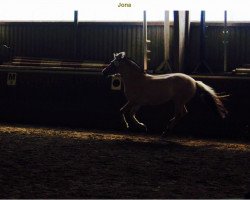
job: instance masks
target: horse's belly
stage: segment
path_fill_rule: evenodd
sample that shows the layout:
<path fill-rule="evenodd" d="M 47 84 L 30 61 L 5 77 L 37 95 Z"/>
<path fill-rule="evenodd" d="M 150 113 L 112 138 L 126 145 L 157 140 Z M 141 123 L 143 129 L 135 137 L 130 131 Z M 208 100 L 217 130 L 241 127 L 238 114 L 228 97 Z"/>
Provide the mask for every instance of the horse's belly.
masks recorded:
<path fill-rule="evenodd" d="M 168 76 L 164 78 L 159 77 L 154 79 L 150 77 L 149 78 L 144 80 L 144 82 L 139 85 L 136 86 L 138 87 L 133 87 L 133 91 L 130 87 L 131 90 L 127 90 L 128 93 L 129 91 L 128 100 L 136 103 L 142 105 L 156 105 L 165 103 L 169 101 L 170 100 L 178 101 L 184 103 L 188 102 L 194 94 L 196 88 L 195 81 L 187 76 L 182 74 L 178 74 L 170 77 Z"/>
<path fill-rule="evenodd" d="M 172 95 L 170 94 L 166 94 L 166 92 L 163 93 L 151 92 L 151 94 L 142 95 L 142 99 L 141 100 L 144 105 L 156 105 L 165 103 L 170 100 L 171 100 Z"/>

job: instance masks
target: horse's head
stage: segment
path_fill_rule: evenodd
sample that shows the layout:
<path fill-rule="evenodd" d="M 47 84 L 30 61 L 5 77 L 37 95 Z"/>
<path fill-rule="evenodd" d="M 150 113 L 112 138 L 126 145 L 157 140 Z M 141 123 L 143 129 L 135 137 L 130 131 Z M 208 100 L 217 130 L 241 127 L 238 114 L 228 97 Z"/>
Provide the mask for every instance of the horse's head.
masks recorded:
<path fill-rule="evenodd" d="M 122 62 L 122 61 L 125 57 L 125 52 L 120 52 L 122 53 L 114 53 L 114 58 L 106 68 L 104 68 L 102 72 L 105 76 L 112 75 L 120 73 L 120 62 Z"/>
<path fill-rule="evenodd" d="M 129 73 L 130 69 L 133 68 L 137 71 L 141 71 L 140 67 L 133 61 L 126 57 L 126 53 L 125 52 L 122 52 L 118 53 L 114 53 L 114 58 L 107 67 L 102 70 L 104 71 L 102 71 L 105 76 L 117 74 L 121 74 L 122 75 L 128 73 Z M 128 67 L 131 66 L 133 67 Z"/>

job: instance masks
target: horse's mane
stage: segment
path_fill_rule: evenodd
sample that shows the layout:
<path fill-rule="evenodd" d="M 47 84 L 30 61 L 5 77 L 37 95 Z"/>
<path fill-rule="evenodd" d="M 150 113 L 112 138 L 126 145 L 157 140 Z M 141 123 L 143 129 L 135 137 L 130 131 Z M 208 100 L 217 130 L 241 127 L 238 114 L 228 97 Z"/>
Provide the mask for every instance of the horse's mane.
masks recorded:
<path fill-rule="evenodd" d="M 144 73 L 145 73 L 143 69 L 144 68 L 141 68 L 139 64 L 133 59 L 126 57 L 125 56 L 125 61 L 129 64 L 131 64 L 136 67 L 134 69 L 139 72 Z"/>

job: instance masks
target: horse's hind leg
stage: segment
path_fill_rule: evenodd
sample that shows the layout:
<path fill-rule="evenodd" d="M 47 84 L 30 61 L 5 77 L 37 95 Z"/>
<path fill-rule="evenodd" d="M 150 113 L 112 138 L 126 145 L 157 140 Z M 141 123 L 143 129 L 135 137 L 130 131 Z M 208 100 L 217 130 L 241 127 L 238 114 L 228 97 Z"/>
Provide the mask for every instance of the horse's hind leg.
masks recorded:
<path fill-rule="evenodd" d="M 188 112 L 185 105 L 181 104 L 175 104 L 175 109 L 174 116 L 169 122 L 169 124 L 166 131 L 165 130 L 164 134 L 167 132 L 171 132 L 181 118 L 185 116 Z"/>
<path fill-rule="evenodd" d="M 139 105 L 135 105 L 129 102 L 127 102 L 121 109 L 122 115 L 127 128 L 138 131 L 147 131 L 147 129 L 145 125 L 137 120 L 135 116 L 137 111 L 138 111 L 140 107 Z"/>

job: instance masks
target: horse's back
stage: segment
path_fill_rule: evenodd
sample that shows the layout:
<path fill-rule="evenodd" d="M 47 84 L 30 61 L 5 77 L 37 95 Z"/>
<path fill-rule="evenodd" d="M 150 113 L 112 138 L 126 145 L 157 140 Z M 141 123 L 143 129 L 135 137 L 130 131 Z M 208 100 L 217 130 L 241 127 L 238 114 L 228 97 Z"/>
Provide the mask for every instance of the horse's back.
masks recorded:
<path fill-rule="evenodd" d="M 152 83 L 155 81 L 161 81 L 161 87 L 164 87 L 170 92 L 173 99 L 178 98 L 185 98 L 189 99 L 194 96 L 194 95 L 196 91 L 196 82 L 193 78 L 188 75 L 181 73 L 170 73 L 172 74 L 158 75 L 151 75 L 150 78 Z"/>
<path fill-rule="evenodd" d="M 137 92 L 132 92 L 133 96 L 133 97 L 140 98 L 141 103 L 142 102 L 147 103 L 151 102 L 152 104 L 156 104 L 165 102 L 169 100 L 172 100 L 181 102 L 185 102 L 192 98 L 195 94 L 196 88 L 195 80 L 191 77 L 187 75 L 179 73 L 171 73 L 173 74 L 155 75 L 150 75 L 146 74 L 145 77 L 144 81 L 140 82 L 141 88 L 140 86 Z M 134 88 L 130 89 L 135 91 L 136 87 L 132 87 Z"/>
<path fill-rule="evenodd" d="M 174 91 L 175 89 L 175 95 L 174 97 L 180 100 L 187 101 L 193 97 L 195 95 L 196 91 L 196 81 L 191 77 L 185 74 L 181 73 L 174 73 L 172 77 L 172 86 Z"/>
<path fill-rule="evenodd" d="M 181 73 L 172 73 L 170 74 L 154 75 L 146 75 L 146 78 L 150 79 L 152 81 L 162 81 L 166 82 L 170 84 L 174 84 L 174 82 L 176 86 L 182 86 L 184 84 L 192 85 L 192 86 L 196 85 L 196 81 L 191 77 L 188 75 Z"/>

